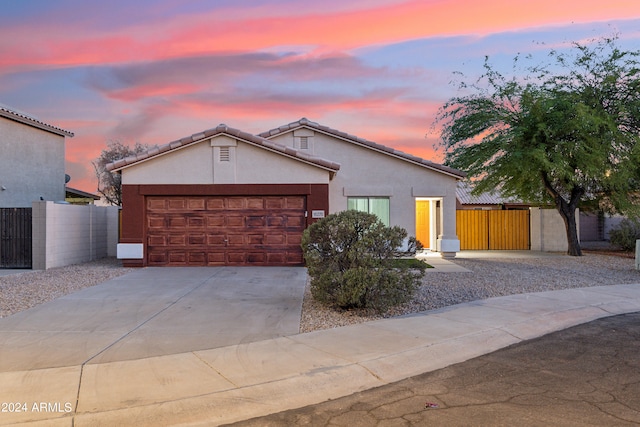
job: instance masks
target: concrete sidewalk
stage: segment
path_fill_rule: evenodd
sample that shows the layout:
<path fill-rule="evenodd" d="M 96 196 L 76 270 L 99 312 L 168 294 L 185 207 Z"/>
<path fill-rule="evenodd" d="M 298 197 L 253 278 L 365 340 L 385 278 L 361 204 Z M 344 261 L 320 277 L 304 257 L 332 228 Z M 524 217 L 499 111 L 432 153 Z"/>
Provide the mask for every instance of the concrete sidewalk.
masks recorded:
<path fill-rule="evenodd" d="M 617 285 L 518 295 L 489 299 L 403 317 L 219 348 L 131 360 L 105 362 L 93 360 L 80 364 L 56 368 L 0 372 L 0 402 L 14 402 L 10 412 L 0 412 L 0 425 L 28 422 L 45 426 L 180 425 L 219 425 L 325 401 L 389 383 L 464 361 L 528 339 L 611 315 L 640 311 L 640 285 Z"/>

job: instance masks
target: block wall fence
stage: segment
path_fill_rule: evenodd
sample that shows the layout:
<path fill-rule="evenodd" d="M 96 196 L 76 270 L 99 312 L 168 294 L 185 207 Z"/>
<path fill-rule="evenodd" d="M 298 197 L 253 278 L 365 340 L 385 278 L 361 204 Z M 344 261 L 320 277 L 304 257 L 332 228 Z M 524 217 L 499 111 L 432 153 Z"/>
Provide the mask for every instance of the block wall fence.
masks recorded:
<path fill-rule="evenodd" d="M 92 205 L 77 205 L 63 204 L 47 201 L 39 201 L 32 204 L 32 258 L 34 270 L 45 270 L 51 268 L 86 262 L 110 256 L 116 256 L 116 249 L 118 241 L 119 219 L 119 207 L 103 207 Z"/>
<path fill-rule="evenodd" d="M 564 221 L 559 213 L 556 209 L 552 209 L 530 208 L 530 249 L 533 251 L 558 252 L 566 252 L 568 249 L 568 243 Z M 578 236 L 580 236 L 579 211 L 576 209 L 576 219 Z"/>

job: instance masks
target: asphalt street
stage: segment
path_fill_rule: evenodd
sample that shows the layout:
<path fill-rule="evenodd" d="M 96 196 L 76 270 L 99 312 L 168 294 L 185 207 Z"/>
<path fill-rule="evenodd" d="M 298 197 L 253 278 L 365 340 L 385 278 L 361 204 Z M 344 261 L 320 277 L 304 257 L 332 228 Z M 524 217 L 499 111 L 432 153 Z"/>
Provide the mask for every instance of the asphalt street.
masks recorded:
<path fill-rule="evenodd" d="M 394 383 L 323 403 L 232 424 L 239 427 L 266 426 L 502 426 L 634 426 L 640 425 L 640 312 L 601 319 L 517 344 L 484 356 Z"/>

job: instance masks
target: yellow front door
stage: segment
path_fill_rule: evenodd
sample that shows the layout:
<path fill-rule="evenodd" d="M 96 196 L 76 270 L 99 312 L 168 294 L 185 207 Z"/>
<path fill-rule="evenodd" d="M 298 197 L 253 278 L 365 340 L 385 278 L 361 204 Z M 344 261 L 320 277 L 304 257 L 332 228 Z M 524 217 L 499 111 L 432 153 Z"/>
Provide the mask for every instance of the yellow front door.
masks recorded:
<path fill-rule="evenodd" d="M 430 200 L 416 200 L 416 238 L 421 242 L 425 249 L 430 248 Z"/>

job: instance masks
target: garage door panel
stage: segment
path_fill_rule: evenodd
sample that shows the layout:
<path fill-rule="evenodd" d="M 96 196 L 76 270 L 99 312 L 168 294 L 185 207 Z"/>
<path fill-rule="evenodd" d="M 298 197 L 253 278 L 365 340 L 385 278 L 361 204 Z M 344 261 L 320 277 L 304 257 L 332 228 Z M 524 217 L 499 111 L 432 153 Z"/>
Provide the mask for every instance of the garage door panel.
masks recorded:
<path fill-rule="evenodd" d="M 287 216 L 286 220 L 286 224 L 288 228 L 295 228 L 297 229 L 302 228 L 303 230 L 305 221 L 304 217 Z"/>
<path fill-rule="evenodd" d="M 245 219 L 245 223 L 247 227 L 264 227 L 266 224 L 266 217 L 264 216 L 247 216 Z"/>
<path fill-rule="evenodd" d="M 280 245 L 285 244 L 287 239 L 285 234 L 267 234 L 264 240 L 266 244 L 271 245 Z"/>
<path fill-rule="evenodd" d="M 228 264 L 234 264 L 236 265 L 241 264 L 245 264 L 246 260 L 246 252 L 227 252 L 227 260 L 226 260 Z"/>
<path fill-rule="evenodd" d="M 147 202 L 147 249 L 149 265 L 298 265 L 302 264 L 301 235 L 305 225 L 304 210 L 305 198 L 300 196 L 283 197 L 279 196 L 222 197 L 216 196 L 190 197 L 149 196 Z"/>
<path fill-rule="evenodd" d="M 207 211 L 218 210 L 224 210 L 225 206 L 224 200 L 225 199 L 221 198 L 211 197 L 213 198 L 207 198 L 205 203 L 206 209 Z"/>
<path fill-rule="evenodd" d="M 168 243 L 167 241 L 168 246 L 185 246 L 187 241 L 186 236 L 182 234 L 173 234 L 168 236 Z"/>
<path fill-rule="evenodd" d="M 246 203 L 246 199 L 242 198 L 227 198 L 226 201 L 226 207 L 229 209 L 236 210 L 241 209 L 245 209 Z"/>
<path fill-rule="evenodd" d="M 265 208 L 265 198 L 263 197 L 256 197 L 254 198 L 250 197 L 246 199 L 246 209 L 253 210 L 264 210 Z"/>
<path fill-rule="evenodd" d="M 161 265 L 166 264 L 168 263 L 168 259 L 167 255 L 165 251 L 152 251 L 150 250 L 148 254 L 148 260 L 151 265 Z"/>
<path fill-rule="evenodd" d="M 266 254 L 263 252 L 247 252 L 246 262 L 254 264 L 264 264 L 267 260 Z"/>
<path fill-rule="evenodd" d="M 188 260 L 188 264 L 191 265 L 204 265 L 206 261 L 207 257 L 205 250 L 200 252 L 188 252 L 187 254 Z"/>
<path fill-rule="evenodd" d="M 187 259 L 187 253 L 184 251 L 172 251 L 168 252 L 168 262 L 171 264 L 185 264 Z"/>
<path fill-rule="evenodd" d="M 287 224 L 286 218 L 283 214 L 278 216 L 274 215 L 270 215 L 267 219 L 267 221 L 266 225 L 269 227 L 282 227 Z"/>
<path fill-rule="evenodd" d="M 162 235 L 149 235 L 147 241 L 149 246 L 165 246 L 168 244 L 166 236 Z"/>
<path fill-rule="evenodd" d="M 207 253 L 207 265 L 225 265 L 226 261 L 226 256 L 224 251 L 213 251 L 209 250 Z"/>
<path fill-rule="evenodd" d="M 286 251 L 286 263 L 291 265 L 292 264 L 302 264 L 303 262 L 303 256 L 301 252 L 288 251 L 287 253 Z"/>
<path fill-rule="evenodd" d="M 287 197 L 285 200 L 287 209 L 304 210 L 305 208 L 305 199 L 300 197 Z"/>
<path fill-rule="evenodd" d="M 241 246 L 245 245 L 245 235 L 243 234 L 227 234 L 227 245 L 232 246 Z"/>
<path fill-rule="evenodd" d="M 232 216 L 230 215 L 226 217 L 226 226 L 228 227 L 243 228 L 244 226 L 244 216 Z"/>
<path fill-rule="evenodd" d="M 189 211 L 201 211 L 206 210 L 206 203 L 205 199 L 201 198 L 189 198 L 187 201 L 187 207 Z"/>
<path fill-rule="evenodd" d="M 219 214 L 210 214 L 206 216 L 206 227 L 210 229 L 213 228 L 220 227 L 224 227 L 225 225 L 225 217 Z"/>
<path fill-rule="evenodd" d="M 166 210 L 167 199 L 150 198 L 147 201 L 147 209 L 158 210 Z"/>
<path fill-rule="evenodd" d="M 223 246 L 225 245 L 226 237 L 224 234 L 208 234 L 207 237 L 207 244 L 211 246 Z"/>
<path fill-rule="evenodd" d="M 300 245 L 302 242 L 302 236 L 299 234 L 287 234 L 286 236 L 287 244 L 290 245 Z"/>
<path fill-rule="evenodd" d="M 286 252 L 269 252 L 271 253 L 267 253 L 267 259 L 268 263 L 275 264 L 286 264 L 287 256 Z"/>
<path fill-rule="evenodd" d="M 286 207 L 286 198 L 284 197 L 273 197 L 266 199 L 265 207 L 267 210 L 280 209 Z"/>
<path fill-rule="evenodd" d="M 206 223 L 206 218 L 202 216 L 188 216 L 186 217 L 187 227 L 192 228 L 204 228 Z"/>
<path fill-rule="evenodd" d="M 205 245 L 206 243 L 206 236 L 203 232 L 199 234 L 189 234 L 188 237 L 188 244 L 191 245 Z"/>
<path fill-rule="evenodd" d="M 170 210 L 186 210 L 188 205 L 187 204 L 187 200 L 184 198 L 170 198 L 172 199 L 168 199 L 168 204 L 167 209 Z"/>
<path fill-rule="evenodd" d="M 165 217 L 156 216 L 153 216 L 149 215 L 147 218 L 147 224 L 148 228 L 154 228 L 164 230 L 166 227 Z"/>
<path fill-rule="evenodd" d="M 247 236 L 249 246 L 250 245 L 261 245 L 265 243 L 265 235 L 263 234 L 251 234 Z"/>
<path fill-rule="evenodd" d="M 171 215 L 167 217 L 167 221 L 166 221 L 168 229 L 186 228 L 187 223 L 187 219 L 183 216 L 182 216 Z"/>

